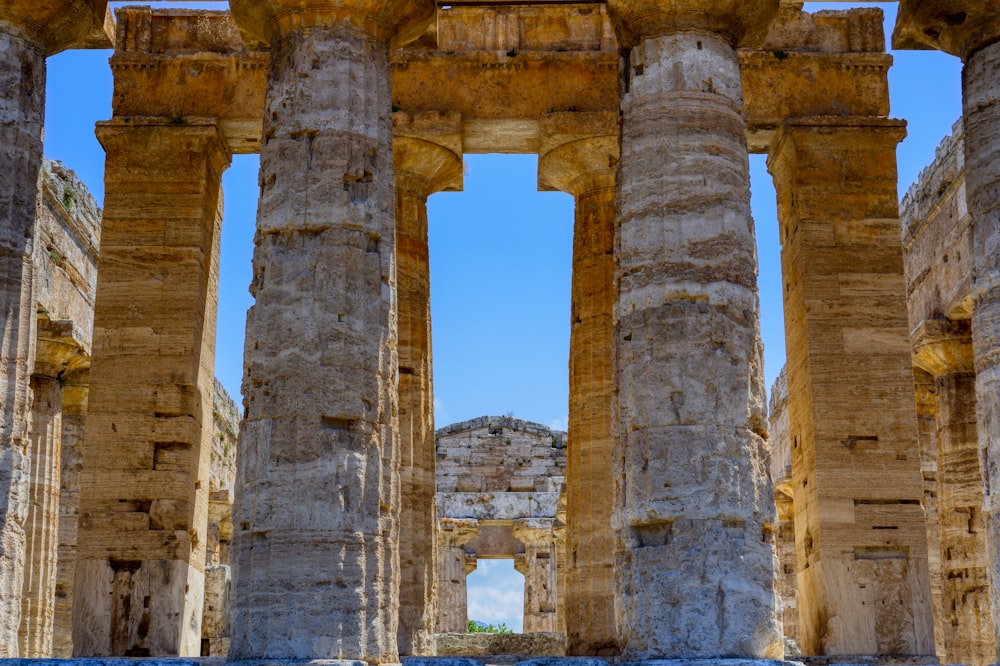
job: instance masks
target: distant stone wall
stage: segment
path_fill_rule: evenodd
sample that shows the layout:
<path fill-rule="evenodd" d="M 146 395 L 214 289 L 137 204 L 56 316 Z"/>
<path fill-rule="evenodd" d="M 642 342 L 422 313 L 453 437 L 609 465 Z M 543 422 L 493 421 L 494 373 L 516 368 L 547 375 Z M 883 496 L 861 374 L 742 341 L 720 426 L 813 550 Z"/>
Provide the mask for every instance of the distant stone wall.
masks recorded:
<path fill-rule="evenodd" d="M 437 430 L 436 499 L 439 526 L 437 537 L 439 611 L 437 625 L 438 634 L 465 633 L 467 620 L 466 576 L 476 569 L 478 558 L 514 558 L 516 570 L 525 575 L 524 633 L 565 631 L 558 581 L 564 572 L 565 530 L 562 496 L 566 463 L 566 433 L 508 416 L 484 416 Z"/>
<path fill-rule="evenodd" d="M 508 416 L 485 416 L 447 426 L 437 431 L 437 466 L 436 475 L 439 493 L 460 492 L 543 492 L 549 490 L 554 477 L 564 477 L 566 464 L 566 433 Z"/>
<path fill-rule="evenodd" d="M 798 626 L 798 610 L 796 600 L 797 580 L 795 546 L 794 512 L 791 463 L 791 450 L 792 446 L 789 423 L 787 377 L 784 367 L 772 386 L 769 404 L 769 443 L 771 455 L 770 467 L 773 483 L 778 519 L 778 528 L 775 541 L 778 559 L 778 569 L 776 577 L 776 591 L 782 602 L 783 614 L 783 629 L 786 640 L 796 641 Z"/>

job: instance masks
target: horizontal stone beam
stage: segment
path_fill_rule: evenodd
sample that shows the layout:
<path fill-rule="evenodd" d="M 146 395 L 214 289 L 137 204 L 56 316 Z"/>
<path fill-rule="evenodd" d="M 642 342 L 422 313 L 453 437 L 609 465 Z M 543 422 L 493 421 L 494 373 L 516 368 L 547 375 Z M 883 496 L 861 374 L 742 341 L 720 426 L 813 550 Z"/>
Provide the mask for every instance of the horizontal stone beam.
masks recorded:
<path fill-rule="evenodd" d="M 551 518 L 555 516 L 559 497 L 559 492 L 512 492 L 480 493 L 459 492 L 455 493 L 437 493 L 436 498 L 438 518 L 461 518 L 483 520 L 515 520 L 529 518 Z"/>
<path fill-rule="evenodd" d="M 602 5 L 562 5 L 502 8 L 460 7 L 439 11 L 435 31 L 392 53 L 393 108 L 412 114 L 450 112 L 461 115 L 461 145 L 464 153 L 532 153 L 540 149 L 542 116 L 558 111 L 616 112 L 618 108 L 618 48 Z M 137 7 L 118 10 L 119 38 L 111 63 L 115 79 L 113 110 L 116 118 L 155 116 L 181 123 L 189 116 L 216 117 L 233 153 L 256 153 L 260 148 L 266 74 L 269 58 L 267 51 L 248 48 L 228 13 L 194 10 L 154 10 Z M 766 152 L 775 130 L 785 118 L 816 115 L 887 116 L 889 111 L 887 74 L 892 58 L 885 53 L 881 11 L 864 9 L 809 15 L 790 7 L 781 12 L 761 50 L 740 52 L 750 151 Z"/>

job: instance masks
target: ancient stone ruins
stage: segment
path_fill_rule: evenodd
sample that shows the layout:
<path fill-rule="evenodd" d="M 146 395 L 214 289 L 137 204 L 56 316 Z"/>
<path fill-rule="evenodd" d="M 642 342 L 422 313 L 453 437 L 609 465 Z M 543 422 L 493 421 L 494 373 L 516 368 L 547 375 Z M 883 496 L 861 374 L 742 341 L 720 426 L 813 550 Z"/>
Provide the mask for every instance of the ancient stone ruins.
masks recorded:
<path fill-rule="evenodd" d="M 614 661 L 794 658 L 813 663 L 996 663 L 1000 606 L 1000 44 L 1000 7 L 995 0 L 900 0 L 895 48 L 938 49 L 963 59 L 963 116 L 919 181 L 898 204 L 896 149 L 907 123 L 889 117 L 888 56 L 878 9 L 807 13 L 799 2 L 767 0 L 230 0 L 230 12 L 124 7 L 113 19 L 104 0 L 0 0 L 0 657 L 225 657 L 233 661 L 346 660 L 376 664 L 447 654 L 492 663 L 535 656 L 595 656 Z M 575 196 L 568 434 L 505 417 L 486 417 L 434 431 L 426 199 L 434 191 L 461 189 L 463 153 L 537 152 L 539 186 Z M 222 174 L 235 152 L 261 154 L 260 197 L 241 415 L 213 383 Z M 112 116 L 95 129 L 107 155 L 103 215 L 71 172 L 41 159 L 46 57 L 65 49 L 114 47 Z M 767 405 L 758 319 L 754 230 L 749 210 L 748 152 L 766 153 L 778 198 L 788 364 Z M 485 557 L 512 557 L 525 577 L 524 636 L 464 637 L 465 574 Z"/>

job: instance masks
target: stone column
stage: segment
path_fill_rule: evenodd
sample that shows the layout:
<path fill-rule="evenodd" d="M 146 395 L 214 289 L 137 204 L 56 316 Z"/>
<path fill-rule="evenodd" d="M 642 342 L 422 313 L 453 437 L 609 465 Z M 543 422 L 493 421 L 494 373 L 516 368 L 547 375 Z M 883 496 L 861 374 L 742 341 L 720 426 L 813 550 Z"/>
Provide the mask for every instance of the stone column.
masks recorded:
<path fill-rule="evenodd" d="M 438 604 L 437 633 L 466 633 L 468 624 L 467 595 L 466 575 L 476 568 L 468 569 L 465 547 L 478 533 L 478 521 L 474 519 L 457 519 L 441 518 L 437 535 L 438 575 Z"/>
<path fill-rule="evenodd" d="M 436 191 L 461 188 L 463 169 L 461 152 L 427 140 L 399 134 L 415 130 L 413 119 L 397 113 L 394 120 L 396 131 L 393 147 L 395 174 L 397 291 L 398 295 L 399 428 L 400 438 L 400 574 L 398 648 L 402 655 L 428 655 L 433 653 L 433 636 L 437 619 L 435 580 L 436 569 L 435 534 L 437 529 L 435 464 L 436 454 L 433 409 L 427 197 Z M 452 135 L 460 141 L 460 127 L 456 126 Z"/>
<path fill-rule="evenodd" d="M 84 443 L 72 632 L 75 656 L 198 656 L 200 650 L 213 410 L 213 388 L 222 174 L 231 156 L 214 122 L 187 118 L 180 121 L 134 118 L 100 123 L 96 132 L 107 154 L 105 176 L 106 192 L 96 297 L 87 427 Z"/>
<path fill-rule="evenodd" d="M 83 370 L 68 376 L 64 375 L 64 383 L 62 393 L 62 428 L 59 505 L 60 504 L 55 604 L 53 624 L 53 643 L 52 656 L 56 658 L 71 658 L 73 651 L 72 633 L 73 595 L 76 561 L 78 522 L 83 440 L 87 406 L 89 371 Z"/>
<path fill-rule="evenodd" d="M 614 562 L 616 543 L 611 523 L 612 504 L 605 500 L 614 483 L 611 465 L 613 376 L 612 368 L 614 284 L 615 172 L 619 155 L 617 117 L 611 114 L 553 113 L 542 119 L 543 142 L 538 167 L 540 188 L 564 191 L 575 197 L 575 213 L 569 379 L 569 423 L 566 482 L 567 556 L 563 607 L 567 638 L 567 652 L 571 655 L 617 654 L 617 636 L 614 609 Z"/>
<path fill-rule="evenodd" d="M 553 520 L 549 518 L 531 518 L 514 521 L 513 534 L 525 547 L 524 558 L 516 561 L 516 569 L 524 575 L 523 633 L 543 632 L 556 632 L 558 627 L 557 610 L 557 552 L 553 527 Z"/>
<path fill-rule="evenodd" d="M 783 646 L 774 587 L 774 503 L 767 465 L 765 398 L 760 361 L 755 241 L 749 205 L 749 180 L 741 81 L 736 47 L 765 31 L 778 6 L 778 1 L 611 0 L 607 5 L 622 45 L 621 151 L 617 187 L 615 374 L 618 392 L 613 464 L 616 533 L 622 545 L 616 568 L 619 637 L 625 660 L 682 657 L 781 658 Z"/>
<path fill-rule="evenodd" d="M 270 43 L 271 52 L 261 153 L 261 189 L 251 290 L 256 299 L 247 321 L 244 388 L 245 418 L 241 429 L 234 515 L 234 576 L 230 658 L 339 658 L 389 662 L 397 660 L 399 485 L 395 242 L 389 40 L 430 18 L 434 4 L 428 0 L 322 0 L 305 4 L 294 0 L 233 0 L 230 10 L 243 32 Z"/>
<path fill-rule="evenodd" d="M 925 525 L 928 547 L 928 570 L 930 581 L 931 603 L 933 611 L 935 648 L 934 655 L 945 655 L 946 613 L 942 600 L 941 547 L 938 502 L 939 491 L 937 455 L 937 393 L 934 378 L 928 373 L 914 366 L 914 383 L 917 419 L 917 434 L 920 447 L 921 467 L 923 483 L 923 504 L 926 516 Z"/>
<path fill-rule="evenodd" d="M 992 622 L 985 522 L 983 512 L 983 476 L 981 471 L 976 420 L 975 374 L 973 370 L 972 344 L 968 321 L 925 321 L 916 334 L 913 359 L 917 366 L 934 376 L 937 396 L 936 424 L 937 435 L 938 502 L 942 619 L 944 658 L 949 663 L 984 665 L 994 663 L 996 655 L 995 631 Z"/>
<path fill-rule="evenodd" d="M 32 394 L 29 475 L 27 513 L 25 525 L 26 543 L 26 566 L 21 598 L 21 620 L 19 630 L 19 654 L 25 658 L 44 658 L 52 656 L 60 496 L 62 421 L 62 388 L 64 372 L 71 370 L 67 365 L 75 359 L 83 358 L 78 345 L 72 338 L 73 326 L 71 321 L 54 322 L 44 318 L 39 326 L 31 385 Z"/>
<path fill-rule="evenodd" d="M 772 145 L 768 163 L 777 190 L 782 259 L 792 470 L 795 516 L 800 648 L 806 655 L 933 655 L 934 646 L 921 471 L 898 214 L 896 146 L 905 133 L 902 121 L 867 118 L 830 117 L 786 122 Z"/>
<path fill-rule="evenodd" d="M 28 413 L 31 401 L 29 384 L 35 341 L 32 255 L 34 238 L 37 183 L 42 155 L 42 130 L 45 101 L 45 57 L 93 37 L 98 3 L 81 0 L 9 0 L 0 5 L 0 658 L 17 656 L 25 554 L 24 524 L 28 489 Z M 103 20 L 106 12 L 100 11 L 99 20 Z"/>
<path fill-rule="evenodd" d="M 1000 166 L 1000 17 L 994 0 L 902 0 L 893 41 L 897 48 L 935 48 L 962 58 L 964 65 L 962 78 L 966 189 L 967 204 L 973 220 L 972 342 L 974 353 L 979 444 L 983 461 L 985 511 L 994 627 L 998 633 L 995 642 L 1000 645 L 1000 498 L 1000 332 Z"/>

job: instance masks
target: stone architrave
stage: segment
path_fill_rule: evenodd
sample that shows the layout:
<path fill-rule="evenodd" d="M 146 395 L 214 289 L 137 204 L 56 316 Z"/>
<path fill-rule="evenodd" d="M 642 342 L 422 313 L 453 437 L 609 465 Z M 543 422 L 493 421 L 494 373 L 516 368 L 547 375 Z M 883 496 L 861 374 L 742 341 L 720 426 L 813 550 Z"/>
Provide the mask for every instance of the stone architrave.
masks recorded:
<path fill-rule="evenodd" d="M 17 657 L 25 556 L 24 524 L 28 498 L 28 425 L 31 400 L 29 384 L 35 341 L 35 314 L 32 260 L 34 237 L 36 188 L 42 157 L 42 127 L 45 102 L 45 57 L 70 47 L 100 44 L 107 14 L 106 3 L 81 0 L 9 0 L 0 5 L 0 189 L 0 657 Z M 103 33 L 103 47 L 108 46 L 108 35 Z"/>
<path fill-rule="evenodd" d="M 440 518 L 437 537 L 438 573 L 437 577 L 438 589 L 438 613 L 436 633 L 466 633 L 468 623 L 467 596 L 466 580 L 468 573 L 475 569 L 474 560 L 472 569 L 468 569 L 465 548 L 468 543 L 477 536 L 479 529 L 479 521 L 474 519 Z"/>
<path fill-rule="evenodd" d="M 914 336 L 914 365 L 935 377 L 937 404 L 936 408 L 938 492 L 938 540 L 940 551 L 941 622 L 943 655 L 947 662 L 984 666 L 994 663 L 996 656 L 995 632 L 992 622 L 987 560 L 987 544 L 983 505 L 983 485 L 976 420 L 975 378 L 969 321 L 924 321 Z"/>
<path fill-rule="evenodd" d="M 795 517 L 799 649 L 809 655 L 933 655 L 934 644 L 923 495 L 899 224 L 895 147 L 905 134 L 902 121 L 872 118 L 820 117 L 786 122 L 776 137 L 767 163 L 777 190 L 780 229 L 787 357 L 788 404 Z"/>
<path fill-rule="evenodd" d="M 559 584 L 567 642 L 569 655 L 616 654 L 618 645 L 614 608 L 614 581 L 615 535 L 611 526 L 612 504 L 604 500 L 614 484 L 611 467 L 613 378 L 612 368 L 614 284 L 615 172 L 619 156 L 617 116 L 609 113 L 565 113 L 552 113 L 542 118 L 542 143 L 538 167 L 540 187 L 564 191 L 575 197 L 571 330 L 569 372 L 570 376 L 569 423 L 566 481 L 567 521 L 564 584 Z"/>
<path fill-rule="evenodd" d="M 525 553 L 515 559 L 515 568 L 524 575 L 523 633 L 554 632 L 558 630 L 558 620 L 557 549 L 554 528 L 554 520 L 549 518 L 530 518 L 515 521 L 513 525 L 513 536 L 525 545 Z"/>
<path fill-rule="evenodd" d="M 89 398 L 83 456 L 73 616 L 74 656 L 198 656 L 200 652 L 212 428 L 213 382 L 221 209 L 221 176 L 231 156 L 213 120 L 125 118 L 98 124 L 97 134 L 107 154 L 105 176 L 106 191 L 95 312 Z"/>
<path fill-rule="evenodd" d="M 781 658 L 783 647 L 774 583 L 774 505 L 767 460 L 765 400 L 760 354 L 755 239 L 749 204 L 749 168 L 737 47 L 763 35 L 778 8 L 778 1 L 745 2 L 733 0 L 611 0 L 607 6 L 622 46 L 621 149 L 617 186 L 615 373 L 618 392 L 614 448 L 614 522 L 620 544 L 615 576 L 621 650 L 626 660 L 683 657 Z"/>
<path fill-rule="evenodd" d="M 271 47 L 261 151 L 261 189 L 251 290 L 257 301 L 248 315 L 244 383 L 245 417 L 240 436 L 234 519 L 234 572 L 230 658 L 337 658 L 389 662 L 397 660 L 399 485 L 395 239 L 389 44 L 425 27 L 435 8 L 430 0 L 320 0 L 308 4 L 292 0 L 232 0 L 231 11 L 244 34 L 263 40 Z"/>
<path fill-rule="evenodd" d="M 901 0 L 893 39 L 895 48 L 935 48 L 962 58 L 964 65 L 962 76 L 966 193 L 969 210 L 973 220 L 972 342 L 973 346 L 979 446 L 984 477 L 984 509 L 986 522 L 993 623 L 997 636 L 995 644 L 1000 645 L 1000 547 L 996 544 L 1000 533 L 1000 366 L 1000 12 L 994 0 Z"/>
<path fill-rule="evenodd" d="M 33 396 L 31 411 L 30 469 L 27 514 L 25 526 L 26 540 L 26 571 L 21 596 L 22 611 L 19 632 L 19 654 L 26 659 L 52 657 L 60 512 L 61 452 L 63 433 L 63 392 L 64 374 L 77 368 L 69 366 L 72 361 L 83 358 L 80 341 L 74 339 L 73 321 L 46 321 L 39 326 L 31 385 Z"/>
<path fill-rule="evenodd" d="M 433 655 L 433 636 L 437 619 L 435 534 L 437 530 L 435 464 L 436 455 L 433 410 L 427 196 L 443 189 L 461 189 L 463 170 L 460 142 L 460 121 L 458 116 L 431 114 L 416 118 L 397 112 L 394 116 L 393 154 L 395 173 L 396 255 L 398 307 L 399 419 L 400 453 L 400 572 L 398 648 L 401 655 Z M 433 140 L 454 144 L 447 147 Z"/>

